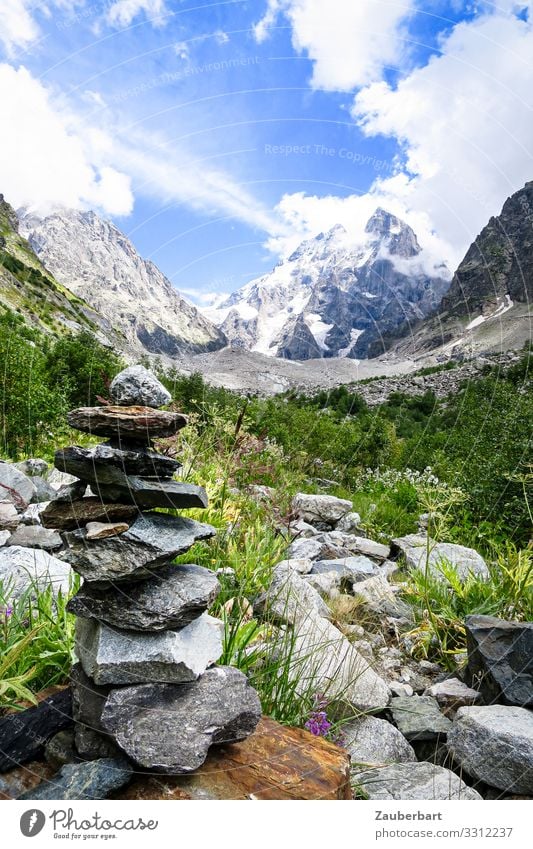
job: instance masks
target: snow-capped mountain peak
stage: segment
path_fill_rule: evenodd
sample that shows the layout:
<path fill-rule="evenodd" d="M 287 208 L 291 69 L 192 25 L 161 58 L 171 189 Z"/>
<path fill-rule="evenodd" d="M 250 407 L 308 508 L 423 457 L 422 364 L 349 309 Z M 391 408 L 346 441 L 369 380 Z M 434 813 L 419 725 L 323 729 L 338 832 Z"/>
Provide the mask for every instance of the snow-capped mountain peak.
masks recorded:
<path fill-rule="evenodd" d="M 375 340 L 406 321 L 423 318 L 438 304 L 449 283 L 449 276 L 445 267 L 433 276 L 428 276 L 420 259 L 421 249 L 414 232 L 405 222 L 379 207 L 367 222 L 364 236 L 356 241 L 341 224 L 302 242 L 289 257 L 276 265 L 270 273 L 248 283 L 216 308 L 205 311 L 209 318 L 217 323 L 232 344 L 265 354 L 292 359 L 307 359 L 321 357 L 363 357 L 371 355 Z"/>

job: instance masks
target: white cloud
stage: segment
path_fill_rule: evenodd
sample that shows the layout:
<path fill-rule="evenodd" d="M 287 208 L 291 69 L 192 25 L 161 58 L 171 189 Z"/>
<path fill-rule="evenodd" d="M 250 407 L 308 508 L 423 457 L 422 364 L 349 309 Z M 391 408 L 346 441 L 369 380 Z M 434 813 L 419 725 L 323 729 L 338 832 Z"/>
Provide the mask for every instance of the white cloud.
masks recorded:
<path fill-rule="evenodd" d="M 291 23 L 293 44 L 297 51 L 306 53 L 313 62 L 312 87 L 334 90 L 349 90 L 380 78 L 385 67 L 401 63 L 406 54 L 406 43 L 403 39 L 403 24 L 412 12 L 414 4 L 411 0 L 329 0 L 325 3 L 314 0 L 269 0 L 264 17 L 255 25 L 254 34 L 259 42 L 264 41 L 281 14 L 285 15 Z"/>
<path fill-rule="evenodd" d="M 144 13 L 155 25 L 159 25 L 164 22 L 160 19 L 167 11 L 165 0 L 117 0 L 109 9 L 106 15 L 107 22 L 113 26 L 129 26 L 132 22 L 139 14 Z"/>
<path fill-rule="evenodd" d="M 0 134 L 0 186 L 7 199 L 15 206 L 28 206 L 44 213 L 57 206 L 81 208 L 93 207 L 111 215 L 127 214 L 132 210 L 133 201 L 129 178 L 114 167 L 110 155 L 113 145 L 112 140 L 85 134 L 79 120 L 52 103 L 49 91 L 23 67 L 17 70 L 8 64 L 0 64 L 0 96 L 3 130 Z"/>
<path fill-rule="evenodd" d="M 367 135 L 389 135 L 397 138 L 405 152 L 406 168 L 401 183 L 394 179 L 380 183 L 380 191 L 402 191 L 398 195 L 410 208 L 427 211 L 436 230 L 454 246 L 458 259 L 491 215 L 497 214 L 505 198 L 533 176 L 531 141 L 533 137 L 533 112 L 531 105 L 533 70 L 533 25 L 508 14 L 504 15 L 494 10 L 468 23 L 459 23 L 441 45 L 441 54 L 433 57 L 427 65 L 412 72 L 393 89 L 384 82 L 371 84 L 356 96 L 353 113 Z"/>
<path fill-rule="evenodd" d="M 24 48 L 37 38 L 39 33 L 38 28 L 31 15 L 29 9 L 30 4 L 25 0 L 3 0 L 2 7 L 0 33 L 0 39 L 9 56 L 12 54 L 15 48 L 20 47 Z"/>

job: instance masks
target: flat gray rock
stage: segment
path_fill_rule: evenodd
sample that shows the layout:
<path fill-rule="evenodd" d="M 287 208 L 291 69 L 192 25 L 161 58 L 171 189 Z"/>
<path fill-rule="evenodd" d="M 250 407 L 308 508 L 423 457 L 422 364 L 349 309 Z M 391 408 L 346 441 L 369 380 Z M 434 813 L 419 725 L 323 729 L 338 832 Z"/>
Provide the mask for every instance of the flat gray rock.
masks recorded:
<path fill-rule="evenodd" d="M 451 721 L 440 712 L 437 701 L 433 697 L 413 695 L 396 697 L 392 699 L 390 707 L 394 721 L 400 731 L 408 741 L 430 741 L 437 740 L 441 734 L 444 738 L 452 726 Z"/>
<path fill-rule="evenodd" d="M 465 706 L 473 705 L 480 701 L 482 697 L 480 692 L 469 687 L 468 685 L 456 678 L 450 678 L 434 684 L 428 688 L 425 694 L 434 697 L 441 707 L 455 709 Z"/>
<path fill-rule="evenodd" d="M 351 554 L 363 555 L 380 562 L 388 559 L 390 552 L 389 546 L 367 538 L 348 533 L 344 533 L 338 530 L 335 530 L 329 533 L 323 533 L 319 535 L 318 540 L 329 546 L 347 550 Z"/>
<path fill-rule="evenodd" d="M 144 633 L 114 629 L 93 620 L 79 618 L 76 622 L 76 651 L 85 673 L 99 685 L 126 685 L 145 682 L 178 683 L 195 680 L 211 665 L 217 661 L 222 653 L 223 623 L 205 613 L 182 629 L 161 631 L 157 633 Z"/>
<path fill-rule="evenodd" d="M 159 507 L 176 509 L 180 510 L 193 508 L 204 509 L 208 507 L 208 499 L 205 489 L 201 486 L 169 480 L 163 481 L 156 481 L 133 476 L 124 477 L 122 484 L 103 485 L 96 481 L 90 484 L 92 489 L 104 502 L 114 501 L 134 504 L 141 509 L 147 509 Z"/>
<path fill-rule="evenodd" d="M 187 418 L 183 414 L 153 409 L 147 406 L 107 406 L 103 407 L 84 407 L 68 412 L 67 417 L 69 425 L 75 429 L 95 435 L 121 439 L 132 439 L 147 444 L 153 439 L 173 436 L 179 430 L 187 424 Z"/>
<path fill-rule="evenodd" d="M 19 525 L 13 533 L 7 544 L 9 546 L 18 546 L 35 549 L 41 549 L 47 551 L 53 551 L 62 547 L 63 543 L 61 537 L 56 531 L 45 528 L 39 525 Z"/>
<path fill-rule="evenodd" d="M 171 394 L 152 372 L 140 365 L 135 365 L 122 370 L 113 380 L 109 389 L 111 398 L 116 404 L 129 406 L 134 405 L 148 406 L 156 408 L 169 404 L 171 400 Z"/>
<path fill-rule="evenodd" d="M 300 519 L 311 524 L 324 523 L 334 526 L 341 518 L 351 511 L 353 506 L 352 502 L 329 495 L 320 495 L 299 493 L 294 496 L 292 503 L 292 511 L 299 516 Z"/>
<path fill-rule="evenodd" d="M 32 500 L 36 493 L 36 489 L 29 477 L 22 472 L 13 464 L 0 461 L 0 501 L 12 503 L 19 513 L 24 511 Z"/>
<path fill-rule="evenodd" d="M 98 521 L 105 522 L 126 521 L 130 524 L 139 514 L 139 510 L 135 505 L 114 503 L 110 504 L 103 504 L 100 499 L 94 496 L 88 496 L 72 502 L 53 501 L 43 506 L 38 517 L 43 526 L 55 529 L 63 530 L 82 529 L 88 522 Z M 27 512 L 33 507 L 38 505 L 30 505 Z"/>
<path fill-rule="evenodd" d="M 54 460 L 57 468 L 88 481 L 97 479 L 102 483 L 116 483 L 115 471 L 117 470 L 123 475 L 134 475 L 147 478 L 170 478 L 182 466 L 177 460 L 158 453 L 147 446 L 124 445 L 110 441 L 87 448 L 72 446 L 57 451 Z"/>
<path fill-rule="evenodd" d="M 105 798 L 113 791 L 125 785 L 132 778 L 133 770 L 124 758 L 111 759 L 107 758 L 84 763 L 66 764 L 53 779 L 46 780 L 32 789 L 20 795 L 17 799 L 26 800 L 100 800 Z"/>
<path fill-rule="evenodd" d="M 69 548 L 62 556 L 89 582 L 129 581 L 150 577 L 157 567 L 166 565 L 178 555 L 187 551 L 196 541 L 211 538 L 215 533 L 215 529 L 209 525 L 196 522 L 190 519 L 155 513 L 147 513 L 139 516 L 126 532 L 117 537 L 111 537 L 99 540 L 86 541 L 86 530 L 81 530 L 65 533 L 64 538 Z"/>
<path fill-rule="evenodd" d="M 452 727 L 448 734 L 448 748 L 455 761 L 471 776 L 505 792 L 531 796 L 533 792 L 533 713 L 525 708 L 503 705 L 461 707 L 458 711 Z"/>
<path fill-rule="evenodd" d="M 322 574 L 330 572 L 335 572 L 342 578 L 348 579 L 354 582 L 358 582 L 374 575 L 377 573 L 377 566 L 368 558 L 362 555 L 344 558 L 314 561 L 310 574 Z"/>
<path fill-rule="evenodd" d="M 396 727 L 385 720 L 372 716 L 367 716 L 351 721 L 340 726 L 340 732 L 343 747 L 349 751 L 351 758 L 352 769 L 369 764 L 378 764 L 415 762 L 417 759 L 414 749 Z"/>
<path fill-rule="evenodd" d="M 104 708 L 101 721 L 105 729 L 111 733 L 120 747 L 135 763 L 144 768 L 168 774 L 185 774 L 198 769 L 205 760 L 211 745 L 236 742 L 244 739 L 254 731 L 261 717 L 261 706 L 258 696 L 241 671 L 231 667 L 211 667 L 196 682 L 179 685 L 147 684 L 135 687 L 127 687 L 111 691 Z"/>
<path fill-rule="evenodd" d="M 86 583 L 68 603 L 68 611 L 85 618 L 93 618 L 104 622 L 111 626 L 128 630 L 153 632 L 162 630 L 182 628 L 202 614 L 212 603 L 220 591 L 220 585 L 214 573 L 204 567 L 192 565 L 172 565 L 159 569 L 155 575 L 146 580 L 128 584 L 98 588 Z"/>
<path fill-rule="evenodd" d="M 33 584 L 40 592 L 51 586 L 55 596 L 61 591 L 64 595 L 68 593 L 70 587 L 71 569 L 68 564 L 42 550 L 25 548 L 17 546 L 0 547 L 0 578 L 11 599 L 19 599 Z"/>
<path fill-rule="evenodd" d="M 308 538 L 296 539 L 291 543 L 287 551 L 287 559 L 305 559 L 314 561 L 323 559 L 334 558 L 339 558 L 351 556 L 352 552 L 348 549 L 336 544 L 328 538 L 332 535 L 321 533 L 316 536 Z"/>
<path fill-rule="evenodd" d="M 506 621 L 491 616 L 473 615 L 465 618 L 468 656 L 468 673 L 470 678 L 481 691 L 487 702 L 500 701 L 521 707 L 533 707 L 533 623 Z"/>
<path fill-rule="evenodd" d="M 448 564 L 452 566 L 461 580 L 465 580 L 470 575 L 485 578 L 489 578 L 489 571 L 485 561 L 478 552 L 473 549 L 459 545 L 447 543 L 438 543 L 429 539 L 429 558 L 428 554 L 428 540 L 426 534 L 412 534 L 401 538 L 397 538 L 392 540 L 392 549 L 396 554 L 401 553 L 408 568 L 425 570 L 427 560 L 430 573 L 435 577 L 441 580 L 445 580 L 442 570 Z"/>
<path fill-rule="evenodd" d="M 352 773 L 353 778 L 362 789 L 367 798 L 385 800 L 389 799 L 408 800 L 483 800 L 479 793 L 465 784 L 460 777 L 446 768 L 426 762 L 419 763 L 399 763 Z"/>

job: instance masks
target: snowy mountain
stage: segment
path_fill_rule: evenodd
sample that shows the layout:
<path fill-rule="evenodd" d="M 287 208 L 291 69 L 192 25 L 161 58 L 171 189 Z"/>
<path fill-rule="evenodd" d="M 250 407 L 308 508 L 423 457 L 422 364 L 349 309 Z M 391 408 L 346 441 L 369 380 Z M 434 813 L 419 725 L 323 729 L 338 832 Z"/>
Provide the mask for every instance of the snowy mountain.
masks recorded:
<path fill-rule="evenodd" d="M 60 283 L 85 300 L 117 330 L 124 335 L 128 352 L 135 355 L 146 353 L 175 357 L 185 354 L 214 351 L 227 344 L 223 333 L 179 294 L 170 282 L 154 264 L 141 258 L 128 238 L 113 224 L 100 218 L 93 212 L 62 210 L 42 219 L 22 211 L 20 215 L 20 231 L 44 265 Z"/>
<path fill-rule="evenodd" d="M 407 224 L 379 207 L 366 224 L 364 238 L 356 244 L 342 225 L 303 242 L 294 253 L 275 267 L 272 272 L 250 282 L 215 308 L 207 308 L 204 313 L 219 326 L 231 344 L 268 355 L 297 360 L 327 357 L 365 358 L 373 355 L 382 335 L 409 321 L 418 321 L 435 309 L 449 285 L 451 276 L 444 263 L 429 270 L 414 232 Z"/>

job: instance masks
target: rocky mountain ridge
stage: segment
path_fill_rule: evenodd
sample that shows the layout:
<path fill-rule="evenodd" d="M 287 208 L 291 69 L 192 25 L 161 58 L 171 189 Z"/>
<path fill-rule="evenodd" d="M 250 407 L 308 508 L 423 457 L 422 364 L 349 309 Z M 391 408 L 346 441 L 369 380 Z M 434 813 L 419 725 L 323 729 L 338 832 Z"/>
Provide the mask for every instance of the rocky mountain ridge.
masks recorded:
<path fill-rule="evenodd" d="M 186 301 L 157 267 L 140 256 L 129 239 L 112 223 L 104 220 L 92 211 L 61 210 L 42 219 L 23 210 L 20 216 L 20 230 L 39 259 L 56 278 L 76 295 L 84 299 L 113 325 L 124 338 L 123 350 L 132 357 L 147 353 L 171 359 L 184 355 L 217 350 L 227 344 L 224 335 L 190 303 Z"/>
<path fill-rule="evenodd" d="M 356 242 L 343 226 L 337 225 L 330 230 L 302 243 L 294 253 L 275 267 L 272 272 L 248 283 L 215 309 L 204 310 L 219 326 L 232 345 L 271 356 L 293 360 L 324 358 L 364 358 L 371 356 L 376 343 L 384 334 L 395 329 L 406 320 L 418 321 L 434 310 L 449 285 L 450 275 L 444 263 L 433 267 L 429 274 L 416 235 L 407 224 L 379 207 L 367 222 L 364 237 Z"/>

